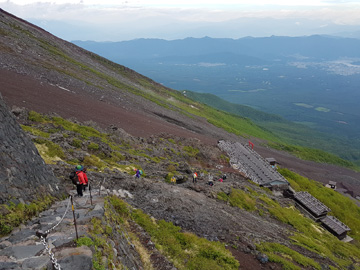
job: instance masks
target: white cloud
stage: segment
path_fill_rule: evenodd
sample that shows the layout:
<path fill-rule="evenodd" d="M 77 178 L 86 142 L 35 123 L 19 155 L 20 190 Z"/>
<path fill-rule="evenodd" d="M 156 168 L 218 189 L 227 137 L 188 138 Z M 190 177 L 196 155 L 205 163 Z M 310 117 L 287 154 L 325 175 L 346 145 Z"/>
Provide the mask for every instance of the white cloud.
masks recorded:
<path fill-rule="evenodd" d="M 121 1 L 101 0 L 16 0 L 0 1 L 0 5 L 3 9 L 17 16 L 35 23 L 41 23 L 41 27 L 67 40 L 80 39 L 107 40 L 125 40 L 142 37 L 155 37 L 169 39 L 190 36 L 218 36 L 236 38 L 246 35 L 260 36 L 265 34 L 270 35 L 295 35 L 314 34 L 316 30 L 329 31 L 330 27 L 350 25 L 360 26 L 360 3 L 351 1 L 313 0 L 292 1 L 286 0 L 221 0 L 184 0 L 180 1 L 158 0 L 125 0 Z M 276 21 L 287 20 L 290 24 L 276 24 Z M 266 24 L 272 20 L 271 25 Z M 313 22 L 312 26 L 309 22 Z"/>

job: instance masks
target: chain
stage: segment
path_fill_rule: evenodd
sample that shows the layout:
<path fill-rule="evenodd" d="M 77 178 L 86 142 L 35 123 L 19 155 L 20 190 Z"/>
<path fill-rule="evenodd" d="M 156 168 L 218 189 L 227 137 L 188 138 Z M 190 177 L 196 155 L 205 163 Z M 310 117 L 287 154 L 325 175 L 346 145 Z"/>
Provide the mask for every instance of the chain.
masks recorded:
<path fill-rule="evenodd" d="M 40 240 L 44 246 L 46 250 L 46 251 L 49 255 L 50 258 L 53 265 L 56 270 L 61 270 L 61 268 L 60 264 L 58 264 L 57 260 L 54 255 L 54 254 L 51 250 L 51 249 L 47 243 L 46 240 L 46 238 L 42 236 L 40 236 Z"/>
<path fill-rule="evenodd" d="M 37 231 L 36 234 L 40 239 L 41 242 L 44 246 L 48 254 L 53 265 L 56 270 L 61 270 L 61 266 L 58 263 L 53 252 L 52 252 L 50 247 L 46 241 L 46 238 L 48 234 L 52 231 L 62 222 L 66 215 L 69 209 L 70 204 L 71 200 L 71 196 L 69 196 L 69 198 L 66 210 L 59 222 L 56 224 L 51 228 L 44 232 L 40 231 Z"/>
<path fill-rule="evenodd" d="M 56 228 L 63 220 L 67 213 L 68 212 L 71 200 L 71 199 L 70 195 L 69 198 L 66 210 L 65 211 L 65 212 L 59 222 L 56 224 L 51 228 L 46 231 L 45 232 L 46 236 L 48 234 Z"/>
<path fill-rule="evenodd" d="M 106 179 L 105 176 L 102 182 L 98 182 L 98 183 L 94 188 L 94 189 L 100 186 L 101 187 L 105 182 Z"/>

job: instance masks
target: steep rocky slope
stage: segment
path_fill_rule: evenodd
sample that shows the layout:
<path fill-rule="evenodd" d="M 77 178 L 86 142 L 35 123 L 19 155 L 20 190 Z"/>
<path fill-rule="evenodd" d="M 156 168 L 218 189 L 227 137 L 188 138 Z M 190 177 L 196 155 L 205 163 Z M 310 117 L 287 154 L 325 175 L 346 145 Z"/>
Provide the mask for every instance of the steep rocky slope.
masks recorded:
<path fill-rule="evenodd" d="M 59 180 L 54 175 L 51 169 L 43 161 L 33 143 L 20 127 L 16 120 L 15 116 L 11 113 L 0 95 L 0 136 L 1 140 L 0 151 L 0 182 L 2 187 L 0 191 L 0 205 L 10 201 L 14 203 L 25 202 L 30 202 L 43 195 L 50 195 L 57 196 L 64 192 L 64 188 L 60 184 Z"/>

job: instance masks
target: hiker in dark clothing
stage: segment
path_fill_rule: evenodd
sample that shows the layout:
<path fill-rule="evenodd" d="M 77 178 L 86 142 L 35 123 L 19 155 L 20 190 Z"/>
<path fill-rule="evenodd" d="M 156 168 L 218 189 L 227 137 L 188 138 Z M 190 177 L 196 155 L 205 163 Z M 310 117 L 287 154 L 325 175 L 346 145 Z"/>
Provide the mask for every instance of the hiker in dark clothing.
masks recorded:
<path fill-rule="evenodd" d="M 213 178 L 211 174 L 209 174 L 208 178 L 208 182 L 209 186 L 213 186 L 214 185 L 213 180 Z"/>
<path fill-rule="evenodd" d="M 83 196 L 83 192 L 84 184 L 88 183 L 87 182 L 87 177 L 85 173 L 83 171 L 83 166 L 79 165 L 77 165 L 75 169 L 76 174 L 76 178 L 77 194 L 80 198 L 81 197 Z M 86 181 L 85 179 L 86 176 Z"/>

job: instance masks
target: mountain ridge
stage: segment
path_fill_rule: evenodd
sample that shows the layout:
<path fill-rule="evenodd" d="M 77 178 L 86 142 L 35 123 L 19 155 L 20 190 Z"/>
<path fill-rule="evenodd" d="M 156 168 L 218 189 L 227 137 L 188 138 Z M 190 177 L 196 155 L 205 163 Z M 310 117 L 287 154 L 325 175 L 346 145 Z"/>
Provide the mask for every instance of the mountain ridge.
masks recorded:
<path fill-rule="evenodd" d="M 118 197 L 108 197 L 103 208 L 95 206 L 93 211 L 100 216 L 89 221 L 84 208 L 74 218 L 81 223 L 84 234 L 77 242 L 74 237 L 63 239 L 51 246 L 56 256 L 74 245 L 86 245 L 86 261 L 97 269 L 112 269 L 123 264 L 123 256 L 118 236 L 125 234 L 138 241 L 131 248 L 141 255 L 140 247 L 150 258 L 152 247 L 157 247 L 179 269 L 279 269 L 291 265 L 294 269 L 309 268 L 321 269 L 322 265 L 339 268 L 358 267 L 360 257 L 357 243 L 351 244 L 342 242 L 296 210 L 294 201 L 270 190 L 259 187 L 231 166 L 229 156 L 216 146 L 219 139 L 247 143 L 250 139 L 254 144 L 255 150 L 264 157 L 275 157 L 284 167 L 312 175 L 317 181 L 341 180 L 352 184 L 355 191 L 358 173 L 341 167 L 299 160 L 288 153 L 268 148 L 264 139 L 256 139 L 248 134 L 262 133 L 269 138 L 276 137 L 252 123 L 248 119 L 231 115 L 186 98 L 183 94 L 163 86 L 128 68 L 114 63 L 95 54 L 57 39 L 47 33 L 34 31 L 31 26 L 0 13 L 1 32 L 0 41 L 0 88 L 6 102 L 17 116 L 17 120 L 36 146 L 41 156 L 52 169 L 63 187 L 74 194 L 74 187 L 67 175 L 78 163 L 87 166 L 90 181 L 97 187 L 104 185 Z M 44 251 L 34 254 L 34 229 L 48 229 L 50 209 L 41 219 L 28 222 L 29 227 L 2 238 L 0 254 L 6 261 L 0 265 L 6 269 L 26 266 L 30 261 L 51 268 L 51 262 Z M 357 209 L 354 201 L 316 182 L 305 179 L 288 172 L 296 189 L 309 188 L 333 198 L 330 202 L 337 216 L 352 227 L 352 234 L 358 240 L 358 221 L 350 211 Z M 9 213 L 1 220 L 0 227 L 19 220 L 22 210 L 27 213 L 29 206 L 23 204 L 11 205 L 1 206 Z M 16 262 L 11 258 L 18 250 L 31 250 L 30 258 L 22 254 Z M 134 177 L 134 169 L 140 169 L 144 172 L 140 180 Z M 198 181 L 191 180 L 195 170 L 199 175 Z M 208 184 L 210 177 L 215 181 L 213 187 Z M 66 255 L 63 263 L 75 257 Z M 147 264 L 148 268 L 159 266 L 152 263 Z M 170 184 L 173 176 L 177 183 Z M 140 232 L 140 227 L 148 233 Z"/>
<path fill-rule="evenodd" d="M 203 118 L 195 115 L 182 112 L 176 107 L 177 101 L 172 106 L 173 94 L 178 98 L 183 98 L 182 94 L 161 85 L 130 69 L 112 62 L 39 30 L 31 33 L 25 28 L 33 25 L 20 21 L 20 26 L 14 26 L 10 23 L 3 23 L 2 49 L 1 54 L 2 62 L 1 91 L 5 100 L 10 106 L 14 105 L 36 110 L 43 113 L 53 112 L 65 117 L 73 117 L 75 112 L 80 121 L 97 121 L 101 125 L 111 125 L 119 126 L 136 136 L 158 134 L 166 132 L 187 137 L 195 137 L 214 145 L 220 139 L 239 140 L 247 144 L 248 138 L 236 136 L 210 124 Z M 358 173 L 341 169 L 335 169 L 330 165 L 321 165 L 326 169 L 309 175 L 308 172 L 314 172 L 313 166 L 319 170 L 319 165 L 299 160 L 290 162 L 288 154 L 270 150 L 266 147 L 261 147 L 263 140 L 255 140 L 259 142 L 256 148 L 268 156 L 273 156 L 286 166 L 324 183 L 330 178 L 345 179 L 344 174 L 348 175 L 353 179 L 359 179 Z M 191 102 L 180 106 L 192 107 L 193 112 L 197 112 L 196 103 Z M 31 45 L 33 50 L 23 50 Z M 70 53 L 71 57 L 67 56 L 65 52 Z M 173 123 L 184 123 L 179 126 Z M 301 166 L 308 169 L 302 171 Z M 161 93 L 165 98 L 156 94 Z M 166 114 L 166 121 L 162 116 Z M 341 174 L 334 174 L 338 170 Z M 83 98 L 85 104 L 81 104 Z M 190 130 L 183 127 L 191 127 Z"/>

